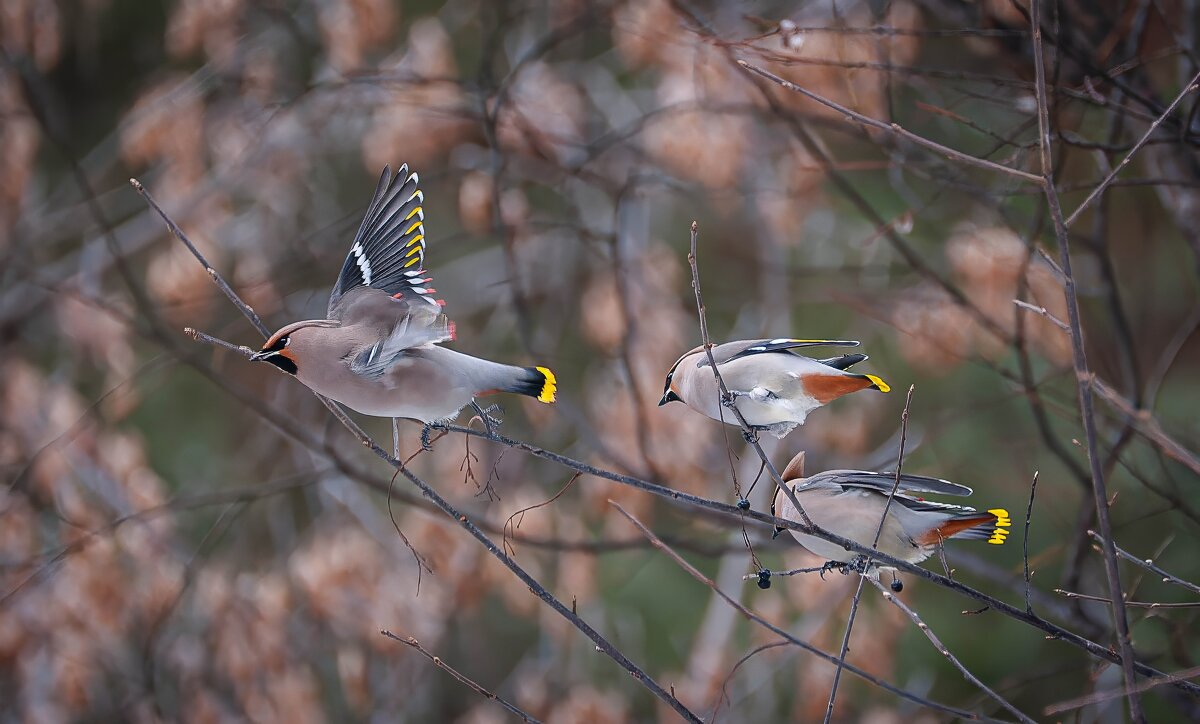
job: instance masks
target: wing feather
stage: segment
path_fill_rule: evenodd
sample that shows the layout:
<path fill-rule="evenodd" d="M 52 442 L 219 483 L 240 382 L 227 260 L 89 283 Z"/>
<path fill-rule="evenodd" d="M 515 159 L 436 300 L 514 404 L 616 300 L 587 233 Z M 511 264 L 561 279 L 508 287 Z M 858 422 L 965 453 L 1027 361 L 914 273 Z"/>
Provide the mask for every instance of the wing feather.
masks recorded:
<path fill-rule="evenodd" d="M 817 476 L 825 481 L 851 487 L 862 487 L 874 489 L 886 494 L 890 492 L 895 484 L 895 473 L 845 470 L 834 470 L 822 473 Z M 924 476 L 902 473 L 898 490 L 960 496 L 970 496 L 974 491 L 966 486 L 941 479 Z"/>
<path fill-rule="evenodd" d="M 417 173 L 409 173 L 407 165 L 402 165 L 394 177 L 389 167 L 385 167 L 330 297 L 329 310 L 331 317 L 337 304 L 348 291 L 363 286 L 381 290 L 392 296 L 399 294 L 401 298 L 419 300 L 433 307 L 440 307 L 442 302 L 434 298 L 430 279 L 424 267 L 425 242 L 423 200 Z"/>

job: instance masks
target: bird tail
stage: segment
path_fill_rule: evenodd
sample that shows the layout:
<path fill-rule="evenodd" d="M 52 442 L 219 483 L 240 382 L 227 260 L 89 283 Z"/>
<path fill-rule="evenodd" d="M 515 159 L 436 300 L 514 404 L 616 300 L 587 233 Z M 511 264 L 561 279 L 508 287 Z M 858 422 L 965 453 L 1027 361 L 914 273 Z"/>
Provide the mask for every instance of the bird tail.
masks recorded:
<path fill-rule="evenodd" d="M 971 512 L 955 516 L 928 534 L 929 541 L 920 541 L 923 545 L 950 538 L 985 540 L 991 544 L 999 545 L 1004 543 L 1011 527 L 1011 519 L 1007 509 L 995 508 L 983 513 Z"/>
<path fill-rule="evenodd" d="M 877 376 L 869 374 L 865 374 L 861 375 L 856 375 L 856 376 L 869 382 L 868 388 L 872 388 L 884 393 L 890 392 L 890 386 L 883 380 Z"/>
<path fill-rule="evenodd" d="M 555 401 L 557 384 L 554 373 L 546 367 L 533 367 L 517 368 L 523 373 L 507 386 L 499 388 L 500 391 L 524 395 L 532 397 L 543 403 L 551 403 Z"/>

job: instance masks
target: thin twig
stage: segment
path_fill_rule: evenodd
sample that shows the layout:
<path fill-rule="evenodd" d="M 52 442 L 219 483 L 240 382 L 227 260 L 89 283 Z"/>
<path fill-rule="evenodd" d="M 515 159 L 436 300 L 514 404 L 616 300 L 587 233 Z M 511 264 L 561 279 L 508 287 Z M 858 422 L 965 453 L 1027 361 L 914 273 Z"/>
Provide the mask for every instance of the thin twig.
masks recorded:
<path fill-rule="evenodd" d="M 709 720 L 709 724 L 716 724 L 721 703 L 727 701 L 732 703 L 728 694 L 727 688 L 732 679 L 739 669 L 754 656 L 761 652 L 775 648 L 792 645 L 788 640 L 780 640 L 758 646 L 753 649 L 736 662 L 722 682 L 720 693 L 713 707 Z"/>
<path fill-rule="evenodd" d="M 842 670 L 849 648 L 849 644 L 853 626 L 859 606 L 864 583 L 872 562 L 871 556 L 867 554 L 853 599 L 840 650 L 837 667 L 831 688 L 824 719 L 825 724 L 831 721 Z M 871 545 L 872 551 L 876 550 L 892 503 L 900 485 L 905 448 L 910 407 L 915 385 L 910 385 L 901 417 L 902 424 L 894 483 L 887 500 Z"/>
<path fill-rule="evenodd" d="M 1200 456 L 1184 446 L 1164 431 L 1159 423 L 1149 410 L 1139 409 L 1132 403 L 1099 378 L 1093 377 L 1091 381 L 1091 387 L 1108 404 L 1123 415 L 1132 418 L 1134 429 L 1166 455 L 1189 468 L 1194 473 L 1200 476 Z"/>
<path fill-rule="evenodd" d="M 1071 335 L 1074 366 L 1091 475 L 1098 523 L 1106 540 L 1104 546 L 1105 570 L 1112 602 L 1111 611 L 1126 688 L 1131 691 L 1128 702 L 1131 717 L 1136 722 L 1145 722 L 1140 700 L 1134 689 L 1137 683 L 1134 668 L 1134 653 L 1121 588 L 1119 572 L 1111 538 L 1111 526 L 1103 468 L 1098 449 L 1091 380 L 1085 350 L 1075 282 L 1073 277 L 1068 233 L 1058 196 L 1054 186 L 1049 114 L 1043 53 L 1040 0 L 1031 0 L 1029 10 L 1033 34 L 1036 98 L 1038 115 L 1042 184 L 1053 223 L 1059 249 Z"/>
<path fill-rule="evenodd" d="M 455 679 L 484 697 L 497 702 L 510 712 L 519 717 L 524 721 L 537 723 L 539 720 L 512 703 L 485 688 L 447 664 L 437 656 L 433 654 L 423 647 L 416 638 L 410 636 L 403 638 L 383 628 L 380 633 L 384 636 L 413 648 L 420 653 L 438 668 L 446 672 Z"/>
<path fill-rule="evenodd" d="M 1065 226 L 1070 227 L 1088 206 L 1100 196 L 1116 177 L 1130 162 L 1135 154 L 1141 149 L 1154 133 L 1162 122 L 1168 117 L 1188 94 L 1200 88 L 1200 71 L 1198 71 L 1163 112 L 1150 125 L 1146 132 L 1138 141 L 1127 154 L 1095 188 L 1065 221 Z"/>
<path fill-rule="evenodd" d="M 1133 601 L 1125 600 L 1124 605 L 1128 607 L 1135 607 L 1153 609 L 1165 608 L 1178 609 L 1187 609 L 1200 607 L 1200 602 L 1157 602 Z M 1111 598 L 1086 594 L 1055 588 L 1054 592 L 1069 599 L 1083 600 L 1111 604 Z"/>
<path fill-rule="evenodd" d="M 771 578 L 783 576 L 790 576 L 811 573 L 820 573 L 830 570 L 825 566 L 810 567 L 791 569 L 783 571 L 770 571 Z M 760 577 L 758 574 L 747 574 L 742 577 L 742 580 L 754 580 Z"/>
<path fill-rule="evenodd" d="M 658 549 L 665 553 L 691 576 L 708 587 L 716 594 L 749 620 L 780 636 L 790 643 L 831 663 L 837 663 L 837 657 L 813 646 L 783 629 L 770 623 L 719 588 L 714 581 L 707 577 L 661 540 L 639 520 L 615 501 L 609 500 L 609 504 L 615 508 L 625 517 Z M 851 664 L 845 662 L 844 668 L 867 681 L 912 702 L 967 719 L 980 719 L 979 715 L 937 703 L 910 693 L 881 680 Z"/>
<path fill-rule="evenodd" d="M 1129 691 L 1122 688 L 1094 693 L 1048 706 L 1042 711 L 1045 715 L 1049 716 L 1129 695 Z M 1136 691 L 1143 692 L 1161 685 L 1200 676 L 1200 667 L 1194 667 L 1171 674 L 1167 674 L 1149 679 L 1138 684 Z"/>
<path fill-rule="evenodd" d="M 735 403 L 726 406 L 725 401 L 732 399 L 729 391 L 718 368 L 712 353 L 712 344 L 708 331 L 705 308 L 702 297 L 698 264 L 698 223 L 693 221 L 690 228 L 690 250 L 688 258 L 692 274 L 692 281 L 698 313 L 703 346 L 719 390 L 721 398 L 718 402 L 719 409 L 726 407 L 732 411 L 742 429 L 746 440 L 756 452 L 768 470 L 776 484 L 781 488 L 797 510 L 804 523 L 809 526 L 816 527 L 806 513 L 794 493 L 786 486 L 779 473 L 759 443 L 756 435 Z"/>
<path fill-rule="evenodd" d="M 1035 471 L 1032 480 L 1025 522 L 1023 540 L 1023 562 L 1024 584 L 1024 593 L 1027 613 L 1034 614 L 1031 602 L 1031 576 L 1029 564 L 1029 533 L 1034 502 L 1039 475 L 1039 471 Z"/>
<path fill-rule="evenodd" d="M 738 59 L 736 64 L 785 88 L 796 92 L 833 110 L 844 116 L 846 120 L 897 135 L 949 159 L 980 168 L 1016 177 L 1026 181 L 1040 184 L 1042 180 L 1039 176 L 961 152 L 930 140 L 905 129 L 897 123 L 889 123 L 866 116 L 784 79 L 766 70 L 751 64 L 744 60 Z"/>
<path fill-rule="evenodd" d="M 270 332 L 253 309 L 240 298 L 226 282 L 222 276 L 212 267 L 203 255 L 185 234 L 157 203 L 140 181 L 135 178 L 130 178 L 129 183 L 164 221 L 169 229 L 187 248 L 200 263 L 216 285 L 264 337 L 270 337 Z"/>
<path fill-rule="evenodd" d="M 1155 564 L 1152 559 L 1141 559 L 1118 546 L 1113 545 L 1119 556 L 1161 577 L 1162 582 L 1175 584 L 1184 587 L 1200 596 L 1200 586 L 1180 578 L 1169 573 Z M 1103 545 L 1103 538 L 1094 531 L 1088 531 L 1088 535 Z"/>
<path fill-rule="evenodd" d="M 539 503 L 522 508 L 508 517 L 503 526 L 502 544 L 507 552 L 511 555 L 515 554 L 515 549 L 510 543 L 510 531 L 513 536 L 523 521 L 525 513 L 551 504 L 564 494 L 583 474 L 579 472 L 575 472 L 565 485 L 550 498 Z M 513 520 L 518 517 L 522 518 L 514 524 Z"/>
<path fill-rule="evenodd" d="M 1200 474 L 1200 457 L 1166 433 L 1148 409 L 1140 408 L 1117 392 L 1104 381 L 1093 375 L 1091 379 L 1091 387 L 1101 398 L 1117 411 L 1130 420 L 1135 430 L 1169 457 L 1183 464 L 1196 474 Z M 1045 308 L 1014 299 L 1015 305 L 1039 314 L 1049 320 L 1067 334 L 1072 334 L 1071 326 L 1056 317 Z"/>
<path fill-rule="evenodd" d="M 1041 315 L 1063 331 L 1069 333 L 1070 329 L 1069 325 L 1056 317 L 1043 306 L 1034 305 L 1019 299 L 1014 299 L 1013 302 L 1017 306 Z"/>
<path fill-rule="evenodd" d="M 940 640 L 928 625 L 923 622 L 917 613 L 902 602 L 899 598 L 889 591 L 876 579 L 862 576 L 878 589 L 886 600 L 899 608 L 931 642 L 937 651 L 941 654 L 962 673 L 964 677 L 1013 715 L 1019 720 L 1028 724 L 1034 724 L 1034 721 L 985 684 L 959 661 Z"/>

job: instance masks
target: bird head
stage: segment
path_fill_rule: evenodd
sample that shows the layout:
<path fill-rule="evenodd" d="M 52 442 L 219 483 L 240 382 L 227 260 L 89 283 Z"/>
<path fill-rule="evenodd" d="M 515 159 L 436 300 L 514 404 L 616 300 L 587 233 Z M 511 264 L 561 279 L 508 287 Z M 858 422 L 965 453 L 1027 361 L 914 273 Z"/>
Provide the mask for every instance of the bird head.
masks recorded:
<path fill-rule="evenodd" d="M 661 406 L 674 401 L 684 401 L 682 397 L 676 392 L 675 375 L 682 361 L 696 352 L 697 348 L 680 357 L 671 367 L 666 376 L 664 386 L 664 393 L 658 404 Z"/>
<path fill-rule="evenodd" d="M 290 324 L 275 332 L 264 344 L 260 351 L 251 356 L 250 361 L 265 361 L 293 376 L 297 375 L 299 362 L 294 343 L 297 336 L 304 337 L 317 328 L 337 327 L 341 324 L 335 320 L 306 320 Z M 310 345 L 320 340 L 306 338 L 301 341 Z"/>
<path fill-rule="evenodd" d="M 293 375 L 297 374 L 298 368 L 295 358 L 288 348 L 291 342 L 291 334 L 283 334 L 282 330 L 271 337 L 263 346 L 261 350 L 250 357 L 250 361 L 264 361 L 272 364 L 287 373 Z"/>

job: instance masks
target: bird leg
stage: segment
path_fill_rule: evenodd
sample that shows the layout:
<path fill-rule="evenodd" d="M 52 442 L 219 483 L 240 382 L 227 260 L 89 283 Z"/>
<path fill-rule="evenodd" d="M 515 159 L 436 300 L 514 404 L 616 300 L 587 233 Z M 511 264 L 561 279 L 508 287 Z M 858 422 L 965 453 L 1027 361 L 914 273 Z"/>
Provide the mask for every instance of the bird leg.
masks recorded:
<path fill-rule="evenodd" d="M 393 417 L 392 420 L 393 455 L 394 459 L 398 460 L 400 459 L 399 444 L 399 419 Z"/>

